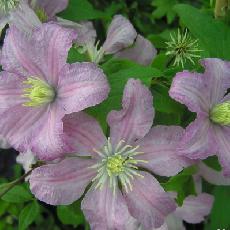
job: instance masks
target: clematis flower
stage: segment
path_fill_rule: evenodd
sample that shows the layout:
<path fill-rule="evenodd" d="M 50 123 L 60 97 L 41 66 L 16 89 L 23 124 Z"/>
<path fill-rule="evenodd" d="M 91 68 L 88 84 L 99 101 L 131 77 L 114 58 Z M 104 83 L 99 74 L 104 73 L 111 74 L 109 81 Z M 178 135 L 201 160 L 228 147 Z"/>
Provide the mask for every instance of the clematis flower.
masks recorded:
<path fill-rule="evenodd" d="M 56 24 L 44 24 L 38 29 L 33 31 L 31 36 L 27 36 L 14 27 L 8 30 L 3 46 L 1 58 L 1 63 L 4 71 L 0 73 L 0 135 L 4 137 L 14 148 L 22 152 L 28 149 L 36 153 L 37 157 L 44 160 L 51 159 L 58 157 L 63 150 L 67 148 L 64 143 L 62 118 L 67 114 L 80 111 L 90 106 L 93 106 L 103 101 L 108 96 L 109 87 L 105 76 L 101 70 L 91 63 L 77 63 L 70 65 L 66 63 L 68 51 L 72 44 L 72 40 L 76 38 L 75 31 L 63 28 Z"/>
<path fill-rule="evenodd" d="M 212 184 L 221 185 L 229 185 L 229 179 L 224 178 L 221 174 L 221 172 L 218 172 L 210 168 L 200 161 L 197 165 L 198 167 L 198 173 L 193 176 L 194 180 L 195 190 L 198 196 L 190 195 L 185 198 L 181 207 L 177 206 L 176 210 L 168 215 L 166 219 L 164 224 L 159 228 L 155 228 L 147 229 L 137 220 L 132 217 L 131 216 L 126 226 L 125 230 L 182 230 L 186 230 L 185 225 L 184 227 L 183 221 L 192 224 L 198 224 L 204 221 L 206 216 L 210 214 L 213 205 L 214 199 L 212 195 L 202 192 L 202 176 L 206 180 L 208 177 L 208 182 Z M 170 196 L 175 199 L 177 195 L 175 192 L 169 192 Z"/>
<path fill-rule="evenodd" d="M 173 81 L 170 91 L 170 96 L 176 100 L 188 106 L 189 110 L 198 114 L 196 120 L 189 125 L 186 130 L 185 135 L 180 144 L 180 153 L 192 159 L 203 159 L 211 155 L 217 154 L 224 171 L 225 176 L 230 176 L 230 97 L 227 91 L 230 87 L 230 63 L 217 59 L 204 59 L 201 63 L 205 69 L 205 73 L 192 73 L 185 71 L 177 74 Z"/>
<path fill-rule="evenodd" d="M 182 206 L 181 207 L 177 207 L 176 209 L 173 213 L 168 215 L 164 224 L 159 228 L 144 228 L 136 219 L 130 218 L 125 230 L 178 230 L 186 230 L 185 225 L 184 227 L 183 221 L 184 221 L 191 224 L 196 224 L 200 223 L 205 220 L 205 217 L 208 216 L 211 210 L 213 203 L 214 198 L 213 196 L 206 193 L 201 193 L 196 196 L 192 195 L 188 196 L 184 201 Z"/>
<path fill-rule="evenodd" d="M 26 0 L 2 0 L 0 4 L 0 33 L 4 27 L 8 24 L 12 24 L 16 26 L 19 29 L 27 32 L 31 30 L 35 27 L 37 27 L 41 25 L 41 23 L 35 13 L 29 6 Z"/>
<path fill-rule="evenodd" d="M 50 21 L 55 19 L 56 14 L 64 10 L 68 5 L 68 0 L 28 0 L 29 4 L 31 7 L 33 9 L 40 20 L 41 22 L 45 22 Z"/>
<path fill-rule="evenodd" d="M 40 200 L 52 205 L 69 204 L 80 198 L 83 194 L 87 186 L 93 182 L 82 203 L 82 209 L 91 226 L 91 230 L 111 230 L 124 229 L 130 216 L 138 220 L 145 228 L 150 229 L 154 227 L 160 227 L 164 222 L 165 217 L 170 213 L 174 211 L 176 207 L 174 200 L 165 192 L 157 180 L 147 170 L 162 176 L 168 176 L 175 175 L 185 167 L 191 163 L 187 158 L 179 156 L 175 153 L 176 146 L 183 134 L 183 129 L 175 126 L 170 127 L 158 126 L 151 128 L 154 115 L 153 103 L 151 92 L 137 80 L 130 79 L 125 87 L 122 103 L 122 110 L 118 111 L 111 111 L 108 116 L 108 123 L 110 127 L 110 137 L 107 139 L 104 135 L 99 125 L 94 118 L 82 112 L 64 116 L 64 131 L 68 137 L 67 140 L 75 149 L 75 154 L 67 155 L 64 160 L 56 164 L 49 164 L 38 168 L 33 171 L 30 178 L 30 187 L 33 194 Z"/>
<path fill-rule="evenodd" d="M 31 33 L 34 28 L 38 28 L 43 22 L 47 22 L 55 19 L 55 15 L 59 12 L 63 11 L 68 5 L 68 0 L 2 0 L 0 4 L 0 31 L 8 24 L 16 26 L 18 29 L 27 33 Z"/>
<path fill-rule="evenodd" d="M 109 54 L 113 54 L 117 57 L 122 58 L 129 59 L 143 65 L 150 65 L 157 52 L 155 48 L 152 43 L 137 33 L 130 21 L 121 15 L 115 15 L 108 29 L 107 33 L 107 37 L 103 45 L 99 48 L 99 42 L 100 41 L 96 42 L 96 32 L 91 22 L 83 22 L 77 23 L 67 20 L 59 18 L 57 19 L 59 24 L 75 29 L 81 36 L 75 42 L 80 46 L 82 46 L 89 56 L 92 62 L 99 63 L 103 60 L 104 56 Z"/>

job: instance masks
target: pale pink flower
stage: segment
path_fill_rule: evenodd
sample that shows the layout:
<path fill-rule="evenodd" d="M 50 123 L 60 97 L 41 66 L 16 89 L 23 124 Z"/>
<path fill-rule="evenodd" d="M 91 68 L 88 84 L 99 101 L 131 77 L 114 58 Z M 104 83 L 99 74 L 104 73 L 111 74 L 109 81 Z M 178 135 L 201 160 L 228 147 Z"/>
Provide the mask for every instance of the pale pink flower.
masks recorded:
<path fill-rule="evenodd" d="M 50 24 L 43 24 L 40 28 L 35 30 L 29 37 L 12 26 L 7 32 L 2 51 L 1 63 L 4 71 L 0 73 L 0 135 L 4 137 L 13 147 L 21 152 L 31 149 L 39 158 L 47 160 L 58 157 L 65 150 L 62 118 L 67 114 L 80 111 L 88 107 L 93 106 L 103 101 L 108 96 L 109 87 L 105 76 L 101 70 L 94 64 L 90 63 L 75 63 L 70 65 L 66 63 L 69 48 L 72 46 L 72 42 L 76 37 L 75 31 L 61 27 L 57 25 L 49 23 Z"/>
<path fill-rule="evenodd" d="M 189 110 L 197 114 L 196 118 L 186 129 L 185 135 L 180 144 L 180 154 L 184 155 L 192 159 L 204 159 L 211 155 L 217 155 L 224 171 L 225 176 L 230 176 L 230 95 L 227 90 L 230 88 L 230 62 L 224 61 L 220 59 L 211 58 L 209 59 L 204 59 L 201 63 L 205 69 L 205 73 L 193 73 L 186 71 L 177 74 L 174 79 L 169 93 L 171 97 L 187 106 Z"/>
<path fill-rule="evenodd" d="M 33 29 L 40 27 L 43 22 L 47 22 L 55 19 L 55 15 L 59 12 L 63 11 L 68 5 L 68 0 L 3 0 L 0 4 L 0 32 L 4 28 L 6 24 L 14 25 L 20 30 L 30 34 Z"/>
<path fill-rule="evenodd" d="M 155 48 L 152 43 L 137 33 L 135 29 L 129 20 L 121 15 L 115 15 L 113 18 L 111 23 L 108 28 L 107 35 L 106 39 L 103 45 L 99 48 L 99 42 L 100 41 L 96 42 L 96 32 L 91 22 L 81 22 L 77 23 L 69 21 L 64 19 L 58 18 L 58 23 L 65 26 L 75 29 L 80 35 L 76 42 L 78 45 L 83 46 L 85 50 L 88 54 L 91 60 L 96 63 L 100 63 L 105 55 L 113 54 L 117 57 L 125 59 L 129 59 L 143 65 L 147 65 L 151 64 L 157 52 Z"/>
<path fill-rule="evenodd" d="M 185 167 L 191 164 L 191 161 L 183 157 L 178 156 L 175 150 L 177 145 L 183 134 L 183 129 L 176 126 L 167 127 L 163 126 L 158 126 L 151 128 L 153 121 L 154 113 L 152 95 L 148 88 L 141 84 L 139 80 L 130 79 L 125 87 L 122 103 L 122 109 L 119 111 L 114 111 L 110 112 L 107 119 L 110 127 L 110 137 L 107 139 L 96 120 L 83 112 L 73 114 L 65 116 L 64 121 L 64 131 L 67 136 L 68 143 L 75 148 L 75 152 L 68 156 L 62 161 L 56 164 L 48 164 L 34 170 L 30 178 L 30 187 L 32 192 L 40 200 L 53 205 L 69 204 L 80 198 L 83 194 L 87 186 L 92 182 L 92 186 L 86 194 L 82 203 L 82 209 L 93 230 L 118 230 L 125 229 L 127 222 L 131 216 L 139 221 L 148 230 L 154 227 L 160 227 L 164 222 L 165 217 L 170 213 L 174 211 L 176 207 L 174 200 L 166 193 L 157 180 L 150 172 L 163 176 L 170 176 L 175 175 Z"/>

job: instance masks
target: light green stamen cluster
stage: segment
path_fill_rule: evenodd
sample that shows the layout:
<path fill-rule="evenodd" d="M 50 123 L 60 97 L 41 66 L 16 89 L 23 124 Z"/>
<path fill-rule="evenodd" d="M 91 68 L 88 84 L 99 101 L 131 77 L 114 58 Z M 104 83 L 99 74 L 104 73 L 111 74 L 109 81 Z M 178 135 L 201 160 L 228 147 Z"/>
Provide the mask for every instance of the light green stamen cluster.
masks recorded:
<path fill-rule="evenodd" d="M 37 107 L 53 101 L 55 97 L 55 92 L 54 88 L 49 85 L 45 82 L 37 78 L 28 77 L 26 81 L 23 82 L 24 85 L 27 86 L 23 91 L 24 92 L 23 96 L 31 100 L 23 104 L 24 106 Z"/>
<path fill-rule="evenodd" d="M 215 123 L 222 125 L 230 125 L 230 101 L 226 101 L 226 102 L 215 105 L 210 112 L 210 119 Z"/>
<path fill-rule="evenodd" d="M 203 51 L 199 49 L 198 46 L 198 40 L 195 40 L 189 35 L 187 30 L 186 29 L 183 35 L 180 31 L 179 29 L 178 32 L 178 33 L 173 35 L 171 34 L 170 33 L 171 40 L 170 42 L 166 42 L 168 52 L 167 50 L 166 55 L 172 56 L 174 58 L 174 62 L 173 65 L 177 66 L 182 65 L 180 66 L 184 67 L 184 65 L 187 60 L 194 64 L 195 64 L 194 60 L 192 59 L 197 58 L 199 58 L 200 57 L 199 52 Z"/>
<path fill-rule="evenodd" d="M 7 13 L 11 10 L 15 9 L 19 4 L 20 1 L 18 0 L 1 0 L 0 3 L 0 12 Z"/>
<path fill-rule="evenodd" d="M 132 184 L 131 182 L 135 176 L 143 177 L 138 171 L 138 163 L 147 163 L 147 161 L 135 159 L 135 156 L 144 153 L 138 151 L 139 146 L 133 147 L 129 145 L 125 145 L 123 140 L 119 142 L 115 148 L 112 147 L 110 140 L 108 137 L 108 142 L 101 151 L 93 150 L 102 158 L 101 162 L 91 167 L 97 169 L 98 175 L 92 180 L 95 184 L 95 188 L 101 188 L 102 190 L 104 184 L 109 180 L 110 186 L 113 190 L 114 194 L 118 185 L 118 180 L 127 192 L 132 191 Z"/>
<path fill-rule="evenodd" d="M 38 17 L 42 23 L 49 21 L 48 20 L 48 16 L 44 9 L 39 7 L 39 8 L 36 9 L 35 12 Z"/>

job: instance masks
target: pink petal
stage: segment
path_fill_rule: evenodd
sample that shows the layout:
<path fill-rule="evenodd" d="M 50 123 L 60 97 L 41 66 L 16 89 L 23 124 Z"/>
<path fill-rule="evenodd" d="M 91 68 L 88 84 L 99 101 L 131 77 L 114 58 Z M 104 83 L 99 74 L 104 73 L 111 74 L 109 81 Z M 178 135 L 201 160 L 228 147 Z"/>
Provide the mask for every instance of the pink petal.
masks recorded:
<path fill-rule="evenodd" d="M 20 1 L 20 4 L 18 8 L 10 13 L 10 24 L 16 26 L 19 30 L 28 34 L 31 34 L 32 32 L 35 28 L 39 28 L 42 24 L 41 22 L 35 13 L 30 7 L 27 2 L 23 0 L 24 1 Z"/>
<path fill-rule="evenodd" d="M 36 4 L 35 8 L 39 7 L 40 8 L 44 9 L 49 18 L 49 19 L 53 18 L 56 14 L 64 10 L 68 5 L 68 0 L 36 0 Z"/>
<path fill-rule="evenodd" d="M 199 174 L 208 182 L 212 184 L 221 186 L 222 185 L 230 185 L 230 178 L 228 178 L 223 175 L 223 171 L 217 171 L 209 167 L 205 164 L 201 162 L 200 162 L 198 166 L 199 166 Z"/>
<path fill-rule="evenodd" d="M 200 222 L 204 221 L 205 216 L 208 216 L 211 211 L 212 205 L 213 205 L 214 197 L 211 195 L 204 193 L 203 193 L 196 196 L 188 196 L 184 201 L 182 207 L 178 207 L 175 212 L 175 215 L 181 218 L 185 221 L 192 224 L 200 223 Z"/>
<path fill-rule="evenodd" d="M 21 78 L 16 75 L 12 73 L 7 73 L 9 72 L 2 71 L 0 74 L 0 113 L 4 112 L 5 110 L 17 105 L 24 103 L 27 100 L 21 96 L 23 92 L 23 86 L 22 81 L 26 79 L 22 78 Z"/>
<path fill-rule="evenodd" d="M 55 205 L 67 205 L 72 203 L 80 198 L 83 194 L 86 187 L 90 182 L 95 175 L 95 171 L 89 168 L 94 162 L 91 160 L 76 158 L 68 158 L 58 163 L 50 164 L 35 169 L 32 173 L 29 180 L 30 184 L 30 188 L 35 197 L 40 200 L 48 204 Z"/>
<path fill-rule="evenodd" d="M 82 205 L 82 209 L 91 227 L 91 230 L 119 230 L 124 228 L 128 220 L 129 216 L 128 210 L 124 199 L 120 191 L 117 189 L 115 196 L 107 183 L 106 183 L 102 189 L 92 189 L 88 192 L 83 200 Z"/>
<path fill-rule="evenodd" d="M 184 72 L 178 73 L 177 74 L 174 79 L 169 92 L 170 96 L 181 103 L 186 105 L 189 109 L 190 111 L 194 112 L 203 113 L 207 115 L 208 117 L 209 110 L 211 107 L 210 103 L 209 93 L 207 90 L 207 83 L 206 78 L 201 75 L 203 74 L 196 73 L 192 73 L 185 71 Z"/>
<path fill-rule="evenodd" d="M 68 145 L 72 147 L 77 155 L 84 155 L 88 156 L 90 155 L 94 155 L 93 150 L 93 149 L 97 149 L 97 150 L 101 149 L 104 145 L 106 141 L 106 138 L 100 126 L 96 120 L 92 117 L 83 112 L 79 112 L 77 113 L 73 113 L 69 115 L 66 115 L 63 120 L 64 128 L 64 133 L 65 133 L 67 137 Z"/>
<path fill-rule="evenodd" d="M 64 116 L 64 112 L 57 104 L 53 103 L 54 104 L 51 104 L 46 112 L 45 119 L 42 124 L 38 127 L 37 126 L 38 130 L 35 138 L 34 136 L 30 145 L 31 146 L 31 150 L 35 153 L 38 158 L 44 160 L 51 160 L 57 158 L 61 156 L 67 151 L 70 149 L 66 144 L 65 141 L 65 135 L 63 132 L 63 124 L 62 119 Z"/>
<path fill-rule="evenodd" d="M 22 152 L 27 150 L 33 139 L 37 136 L 47 117 L 47 108 L 45 107 L 36 108 L 36 109 L 28 107 L 23 106 L 19 104 L 10 108 L 0 115 L 0 132 L 1 136 L 5 137 L 8 142 L 16 149 Z"/>
<path fill-rule="evenodd" d="M 107 36 L 105 43 L 103 45 L 103 50 L 104 50 L 106 54 L 112 54 L 117 52 L 132 45 L 137 35 L 136 31 L 130 21 L 121 15 L 115 15 L 108 29 Z"/>
<path fill-rule="evenodd" d="M 212 106 L 213 105 L 219 102 L 223 98 L 227 91 L 230 86 L 230 73 L 229 75 L 230 67 L 230 62 L 224 61 L 220 59 L 214 58 L 209 58 L 207 59 L 203 59 L 201 62 L 205 69 L 204 77 L 206 77 L 207 86 L 210 88 L 206 89 L 207 91 L 208 89 L 210 96 Z"/>
<path fill-rule="evenodd" d="M 11 145 L 16 149 L 22 152 L 27 150 L 28 148 L 32 150 L 40 159 L 44 160 L 48 160 L 53 159 L 62 155 L 68 148 L 64 144 L 63 128 L 61 120 L 64 115 L 62 109 L 61 111 L 54 105 L 33 108 L 20 105 L 15 106 L 10 108 L 0 115 L 0 135 L 6 138 L 10 145 Z"/>
<path fill-rule="evenodd" d="M 125 49 L 115 54 L 117 55 L 114 55 L 120 58 L 123 58 L 132 60 L 140 64 L 145 65 L 150 65 L 152 62 L 157 53 L 157 51 L 150 41 L 144 38 L 143 36 L 139 35 L 138 35 L 134 44 L 132 47 Z"/>
<path fill-rule="evenodd" d="M 32 45 L 29 42 L 28 36 L 17 29 L 15 27 L 11 26 L 11 27 L 7 32 L 2 50 L 1 63 L 4 70 L 14 73 L 20 76 L 27 76 L 25 77 L 34 76 L 38 76 L 42 78 L 43 78 L 44 74 L 41 68 L 41 63 L 38 62 L 37 57 L 40 53 L 33 53 L 33 48 L 31 48 L 39 45 L 34 40 Z"/>
<path fill-rule="evenodd" d="M 180 154 L 188 157 L 192 159 L 203 159 L 207 158 L 207 157 L 215 154 L 217 150 L 217 143 L 214 138 L 213 126 L 209 119 L 210 118 L 203 117 L 199 117 L 187 127 L 184 135 L 180 144 Z"/>
<path fill-rule="evenodd" d="M 140 166 L 146 168 L 150 170 L 156 174 L 163 176 L 173 176 L 180 172 L 184 167 L 188 167 L 190 165 L 195 162 L 183 156 L 179 156 L 177 150 L 177 146 L 182 137 L 184 133 L 183 127 L 175 126 L 157 126 L 152 128 L 148 134 L 144 138 L 144 139 L 137 143 L 141 146 L 140 151 L 144 153 L 135 157 L 149 162 L 147 163 L 141 163 Z"/>
<path fill-rule="evenodd" d="M 77 63 L 70 65 L 66 65 L 60 75 L 58 90 L 58 97 L 60 100 L 60 102 L 65 109 L 66 113 L 77 112 L 89 107 L 94 106 L 100 103 L 107 98 L 109 91 L 109 86 L 106 77 L 102 71 L 95 64 L 91 63 Z"/>
<path fill-rule="evenodd" d="M 152 176 L 148 173 L 144 172 L 142 174 L 145 178 L 138 178 L 140 177 L 135 178 L 132 182 L 133 190 L 127 194 L 124 190 L 126 200 L 129 210 L 130 214 L 140 222 L 146 229 L 150 229 L 154 227 L 157 228 L 164 224 L 165 219 L 168 214 L 172 212 L 176 209 L 176 204 L 163 189 L 160 185 L 158 181 Z"/>
<path fill-rule="evenodd" d="M 222 126 L 224 127 L 219 126 L 215 125 L 217 126 L 214 126 L 216 142 L 218 143 L 218 152 L 217 154 L 219 158 L 220 163 L 223 168 L 224 176 L 230 176 L 230 141 L 229 143 L 230 137 L 230 127 L 228 126 Z"/>
<path fill-rule="evenodd" d="M 39 77 L 48 81 L 51 85 L 55 86 L 57 85 L 59 76 L 64 77 L 59 75 L 60 71 L 66 63 L 69 48 L 72 46 L 72 42 L 76 37 L 76 33 L 72 30 L 64 28 L 55 24 L 44 24 L 38 29 L 34 30 L 31 36 L 28 36 L 23 33 L 19 31 L 14 27 L 9 30 L 4 42 L 1 61 L 4 70 L 28 77 L 33 76 Z"/>
<path fill-rule="evenodd" d="M 85 44 L 92 43 L 94 44 L 97 36 L 96 31 L 94 28 L 93 23 L 89 21 L 82 21 L 78 23 L 61 18 L 58 17 L 57 20 L 58 20 L 58 24 L 68 28 L 72 28 L 73 29 L 77 32 L 78 36 L 75 42 L 79 45 L 84 46 Z"/>
<path fill-rule="evenodd" d="M 72 41 L 77 38 L 75 30 L 65 28 L 55 24 L 44 24 L 40 30 L 36 30 L 33 35 L 35 40 L 40 43 L 40 50 L 40 56 L 46 77 L 49 83 L 55 86 L 58 84 L 59 78 L 63 79 L 64 77 L 60 72 L 65 65 L 67 60 L 68 52 L 72 45 Z M 35 48 L 37 52 L 39 51 Z"/>
<path fill-rule="evenodd" d="M 141 84 L 140 80 L 129 79 L 125 87 L 123 95 L 122 104 L 122 110 L 118 111 L 111 111 L 108 115 L 107 120 L 110 127 L 110 131 L 111 139 L 113 144 L 117 144 L 119 141 L 124 140 L 127 142 L 133 143 L 138 139 L 143 138 L 147 134 L 150 129 L 152 125 L 154 114 L 154 110 L 152 104 L 153 99 L 151 93 L 147 87 Z"/>

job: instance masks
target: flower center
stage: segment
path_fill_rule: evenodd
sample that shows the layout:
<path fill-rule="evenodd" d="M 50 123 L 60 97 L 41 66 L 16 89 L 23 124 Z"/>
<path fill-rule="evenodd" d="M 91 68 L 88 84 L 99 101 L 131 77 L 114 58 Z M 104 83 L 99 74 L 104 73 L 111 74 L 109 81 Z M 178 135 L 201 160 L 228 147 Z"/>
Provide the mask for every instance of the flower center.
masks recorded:
<path fill-rule="evenodd" d="M 226 102 L 215 105 L 212 109 L 210 113 L 210 119 L 215 123 L 222 125 L 230 125 L 230 101 L 226 101 Z"/>
<path fill-rule="evenodd" d="M 54 88 L 49 85 L 43 81 L 37 78 L 28 77 L 26 81 L 23 82 L 24 86 L 25 85 L 29 87 L 24 88 L 23 92 L 24 92 L 23 96 L 31 100 L 29 101 L 24 103 L 23 105 L 25 106 L 36 107 L 49 103 L 53 101 L 55 97 L 55 92 Z"/>
<path fill-rule="evenodd" d="M 135 176 L 143 177 L 138 171 L 138 163 L 142 162 L 143 163 L 147 163 L 147 161 L 136 159 L 135 160 L 135 156 L 142 154 L 143 152 L 138 151 L 139 146 L 134 146 L 126 145 L 123 140 L 119 142 L 114 149 L 112 145 L 109 137 L 107 143 L 102 150 L 98 151 L 99 150 L 93 150 L 101 157 L 101 161 L 92 167 L 93 168 L 97 169 L 97 176 L 93 180 L 96 184 L 95 188 L 103 188 L 104 183 L 109 180 L 110 185 L 115 193 L 119 181 L 121 185 L 127 192 L 132 190 L 132 184 L 131 182 Z"/>
<path fill-rule="evenodd" d="M 115 174 L 119 174 L 123 172 L 124 170 L 124 164 L 126 160 L 125 158 L 124 158 L 120 155 L 114 155 L 116 156 L 108 157 L 107 164 L 107 170 L 109 175 Z"/>
<path fill-rule="evenodd" d="M 48 20 L 48 16 L 44 9 L 40 7 L 38 7 L 35 11 L 36 14 L 42 23 L 49 21 Z"/>
<path fill-rule="evenodd" d="M 18 6 L 20 1 L 18 0 L 1 0 L 0 3 L 0 11 L 2 11 L 4 13 L 8 13 L 9 11 L 14 9 Z"/>

